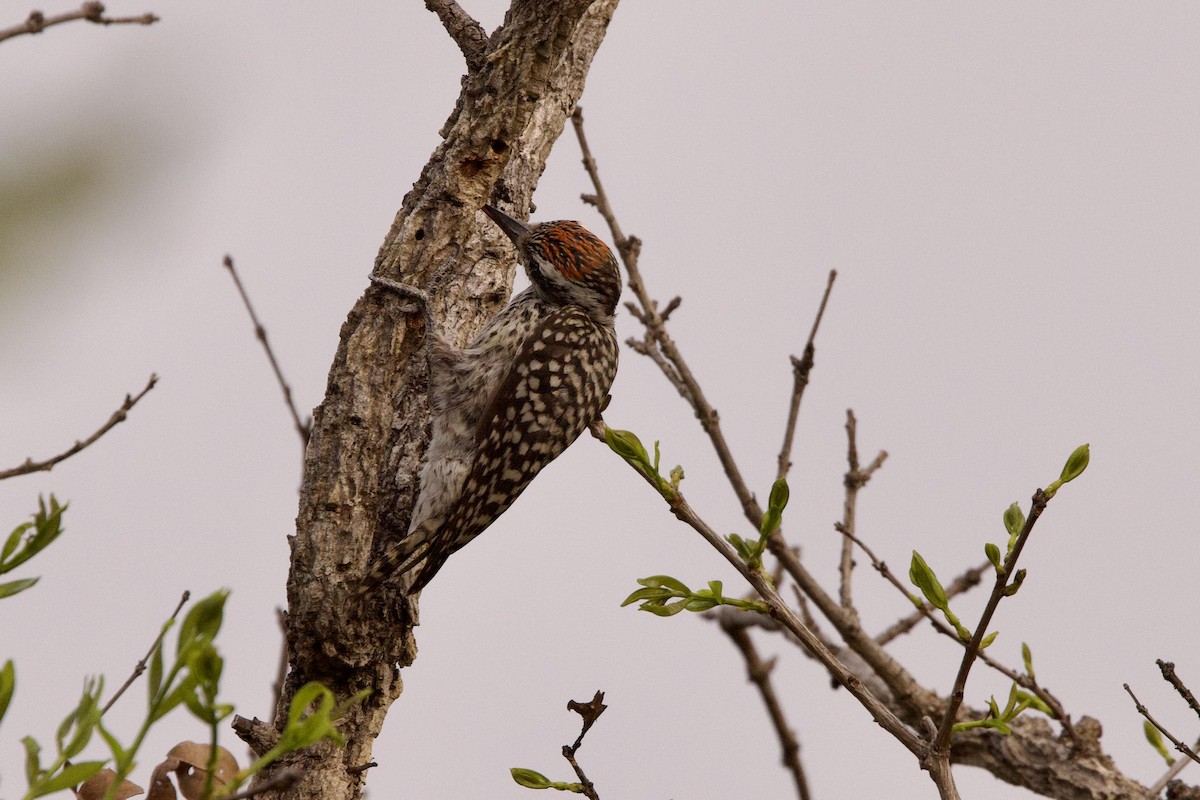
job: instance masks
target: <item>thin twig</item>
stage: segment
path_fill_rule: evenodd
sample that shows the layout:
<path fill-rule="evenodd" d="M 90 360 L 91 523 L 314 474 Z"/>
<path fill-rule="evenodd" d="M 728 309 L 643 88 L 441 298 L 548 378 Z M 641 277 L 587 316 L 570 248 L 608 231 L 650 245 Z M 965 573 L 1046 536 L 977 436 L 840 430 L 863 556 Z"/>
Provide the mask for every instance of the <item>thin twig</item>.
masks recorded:
<path fill-rule="evenodd" d="M 981 616 L 969 646 L 965 651 L 936 736 L 930 750 L 931 760 L 949 762 L 949 741 L 957 713 L 963 701 L 965 685 L 972 666 L 981 651 L 980 646 L 1000 601 L 1009 585 L 1009 578 L 1015 574 L 1015 566 L 1034 526 L 1045 508 L 1049 498 L 1039 488 L 1033 495 L 1028 516 L 1003 565 L 1003 573 L 998 572 L 992 592 Z"/>
<path fill-rule="evenodd" d="M 282 392 L 296 429 L 302 443 L 302 447 L 306 448 L 311 434 L 311 419 L 303 422 L 296 407 L 290 385 L 286 381 L 268 340 L 266 330 L 259 320 L 237 272 L 232 257 L 226 254 L 222 262 L 230 274 L 254 326 L 256 338 L 261 342 Z"/>
<path fill-rule="evenodd" d="M 587 777 L 575 757 L 578 751 L 582 746 L 584 737 L 598 718 L 608 708 L 603 702 L 605 694 L 601 691 L 596 691 L 592 700 L 586 703 L 572 700 L 568 702 L 568 710 L 578 713 L 583 720 L 581 730 L 574 743 L 562 746 L 562 754 L 572 767 L 583 789 L 583 794 L 591 800 L 600 800 L 594 785 Z"/>
<path fill-rule="evenodd" d="M 801 358 L 790 357 L 794 380 L 784 438 L 778 458 L 777 478 L 785 478 L 792 466 L 791 457 L 801 401 L 809 380 L 810 373 L 814 365 L 815 349 L 815 337 L 824 313 L 837 274 L 836 270 L 831 270 L 829 274 L 827 284 Z"/>
<path fill-rule="evenodd" d="M 799 754 L 800 745 L 788 723 L 771 681 L 771 676 L 775 663 L 775 658 L 764 662 L 759 655 L 747 627 L 735 622 L 738 618 L 748 616 L 743 613 L 722 615 L 720 619 L 721 628 L 728 635 L 742 655 L 746 665 L 748 678 L 756 686 L 774 727 L 781 746 L 781 759 L 784 766 L 791 774 L 795 783 L 799 800 L 810 800 L 811 796 Z"/>
<path fill-rule="evenodd" d="M 158 376 L 153 373 L 144 388 L 137 394 L 132 396 L 127 394 L 122 404 L 101 427 L 85 440 L 75 442 L 72 447 L 60 454 L 43 461 L 35 462 L 30 458 L 16 468 L 0 471 L 0 480 L 40 471 L 49 471 L 56 465 L 91 445 L 119 423 L 125 420 L 128 412 L 157 384 Z"/>
<path fill-rule="evenodd" d="M 1176 674 L 1174 663 L 1165 661 L 1157 658 L 1156 662 L 1164 679 L 1169 682 L 1176 691 L 1193 711 L 1200 716 L 1200 704 L 1192 692 Z"/>
<path fill-rule="evenodd" d="M 1135 703 L 1136 710 L 1162 734 L 1172 742 L 1176 750 L 1196 762 L 1200 764 L 1200 756 L 1191 748 L 1173 735 L 1150 714 L 1148 710 L 1138 699 L 1127 682 L 1122 686 Z"/>
<path fill-rule="evenodd" d="M 108 701 L 101 710 L 101 715 L 105 714 L 144 671 L 147 667 L 147 663 L 157 650 L 166 634 L 170 624 L 178 615 L 190 597 L 190 592 L 185 590 L 171 615 L 143 658 L 137 662 L 132 673 L 122 685 Z"/>
<path fill-rule="evenodd" d="M 37 34 L 54 25 L 81 19 L 97 24 L 105 25 L 122 24 L 134 24 L 149 25 L 159 21 L 159 17 L 151 13 L 128 17 L 104 17 L 105 6 L 99 2 L 85 2 L 79 9 L 47 18 L 41 11 L 32 11 L 25 22 L 0 30 L 0 41 L 24 34 Z"/>
<path fill-rule="evenodd" d="M 1034 676 L 1022 674 L 993 659 L 984 650 L 978 657 L 988 666 L 1004 675 L 1035 694 L 1047 704 L 1074 742 L 1080 741 L 1079 736 L 1060 701 L 1047 689 L 1039 684 Z M 891 626 L 874 639 L 881 647 L 898 636 L 909 631 L 923 619 L 928 621 L 936 631 L 963 647 L 967 646 L 950 627 L 937 617 L 933 608 L 926 600 L 913 613 Z M 840 524 L 834 526 L 867 555 L 875 569 L 902 594 L 909 598 L 914 598 L 891 571 L 885 562 L 878 558 L 868 545 L 842 528 Z M 983 573 L 992 569 L 990 562 L 969 569 L 944 588 L 948 600 L 979 584 Z"/>
<path fill-rule="evenodd" d="M 924 618 L 935 622 L 939 621 L 933 615 L 933 607 L 926 601 L 922 601 L 921 607 L 894 623 L 874 638 L 878 644 L 884 646 L 896 638 L 912 630 Z M 985 562 L 966 570 L 944 587 L 948 600 L 979 585 L 983 574 L 992 570 L 990 562 Z M 899 589 L 904 595 L 909 596 L 909 592 L 903 584 L 898 581 L 885 562 L 876 558 L 875 554 L 863 543 L 856 538 L 852 540 L 871 558 L 873 567 L 886 579 Z"/>
<path fill-rule="evenodd" d="M 577 106 L 571 119 L 581 149 L 583 163 L 595 190 L 595 195 L 583 195 L 583 201 L 595 206 L 607 224 L 626 271 L 628 283 L 640 306 L 636 314 L 646 328 L 646 336 L 643 341 L 644 349 L 634 348 L 647 355 L 656 350 L 663 358 L 652 358 L 693 409 L 715 450 L 746 517 L 756 530 L 761 524 L 763 511 L 743 478 L 721 430 L 718 412 L 708 401 L 673 340 L 667 332 L 663 315 L 648 294 L 638 267 L 641 242 L 634 236 L 626 237 L 620 227 L 602 185 L 595 160 L 587 143 L 581 106 Z M 673 309 L 679 304 L 673 300 L 667 307 Z"/>
<path fill-rule="evenodd" d="M 858 491 L 868 483 L 874 472 L 880 468 L 888 455 L 886 451 L 881 451 L 866 469 L 860 469 L 856 438 L 856 430 L 857 422 L 852 410 L 847 409 L 847 421 L 845 427 L 848 439 L 848 469 L 844 477 L 845 496 L 843 520 L 838 528 L 843 534 L 839 572 L 840 576 L 839 598 L 843 608 L 849 609 L 853 608 L 851 588 L 852 571 L 854 566 L 853 555 L 857 497 Z"/>
<path fill-rule="evenodd" d="M 891 734 L 907 749 L 919 758 L 926 754 L 926 743 L 905 725 L 893 712 L 868 689 L 861 679 L 845 666 L 814 632 L 805 625 L 761 572 L 750 568 L 725 540 L 694 511 L 681 493 L 676 492 L 667 502 L 674 516 L 694 530 L 734 567 L 768 605 L 772 617 L 798 638 L 803 647 L 821 663 L 833 679 L 848 690 L 871 715 L 878 724 Z M 786 548 L 777 544 L 774 538 L 771 553 L 781 560 L 790 575 L 807 590 L 814 590 L 811 577 Z M 814 595 L 821 602 L 822 612 L 836 624 L 841 614 L 835 603 L 829 603 L 819 592 Z M 606 426 L 602 420 L 592 424 L 592 434 L 603 439 Z M 632 468 L 658 491 L 656 477 L 643 472 L 631 463 Z M 870 655 L 885 659 L 887 654 L 880 651 Z M 915 695 L 920 687 L 914 685 L 908 688 Z M 845 635 L 849 631 L 843 624 L 838 630 Z"/>
<path fill-rule="evenodd" d="M 1152 784 L 1148 791 L 1149 798 L 1156 798 L 1160 794 L 1170 781 L 1176 778 L 1183 769 L 1193 761 L 1187 759 L 1175 759 L 1161 777 Z M 1192 750 L 1200 750 L 1200 737 L 1192 745 Z"/>
<path fill-rule="evenodd" d="M 426 7 L 438 16 L 446 30 L 459 47 L 464 56 L 469 72 L 476 72 L 483 67 L 486 62 L 485 54 L 489 43 L 489 38 L 481 25 L 454 0 L 425 0 Z"/>

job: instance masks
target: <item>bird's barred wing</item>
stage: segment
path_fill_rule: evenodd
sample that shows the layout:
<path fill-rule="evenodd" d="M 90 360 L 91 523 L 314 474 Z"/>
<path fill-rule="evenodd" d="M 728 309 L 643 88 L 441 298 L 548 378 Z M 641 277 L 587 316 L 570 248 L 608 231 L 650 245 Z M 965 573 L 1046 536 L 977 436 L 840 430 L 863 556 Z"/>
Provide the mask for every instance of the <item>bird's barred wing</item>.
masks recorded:
<path fill-rule="evenodd" d="M 613 329 L 599 325 L 577 306 L 565 306 L 549 314 L 524 342 L 511 370 L 481 418 L 477 454 L 458 501 L 429 547 L 429 557 L 412 588 L 424 587 L 448 557 L 488 527 L 508 507 L 545 465 L 561 454 L 599 414 L 615 376 L 618 347 Z"/>

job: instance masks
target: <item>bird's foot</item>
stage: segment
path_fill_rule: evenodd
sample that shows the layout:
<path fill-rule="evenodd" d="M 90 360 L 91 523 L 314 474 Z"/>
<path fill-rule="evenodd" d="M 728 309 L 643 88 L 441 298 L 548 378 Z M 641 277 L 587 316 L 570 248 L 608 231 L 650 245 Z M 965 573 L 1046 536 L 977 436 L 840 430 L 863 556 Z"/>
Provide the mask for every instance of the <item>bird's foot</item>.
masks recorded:
<path fill-rule="evenodd" d="M 430 299 L 428 294 L 420 288 L 388 278 L 371 274 L 369 277 L 371 282 L 376 285 L 395 292 L 411 302 L 401 307 L 401 311 L 408 313 L 423 312 L 427 314 L 429 309 Z"/>

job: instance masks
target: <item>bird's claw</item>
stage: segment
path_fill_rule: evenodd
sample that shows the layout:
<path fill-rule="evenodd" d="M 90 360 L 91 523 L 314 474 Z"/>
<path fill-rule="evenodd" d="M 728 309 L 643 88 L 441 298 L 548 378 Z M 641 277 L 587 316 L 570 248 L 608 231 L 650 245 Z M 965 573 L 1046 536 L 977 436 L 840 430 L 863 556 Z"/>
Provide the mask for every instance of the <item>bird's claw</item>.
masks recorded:
<path fill-rule="evenodd" d="M 403 312 L 410 313 L 421 311 L 427 312 L 430 304 L 430 299 L 427 293 L 420 288 L 384 277 L 372 274 L 368 277 L 372 283 L 383 288 L 393 291 L 412 301 L 409 305 L 400 307 Z"/>

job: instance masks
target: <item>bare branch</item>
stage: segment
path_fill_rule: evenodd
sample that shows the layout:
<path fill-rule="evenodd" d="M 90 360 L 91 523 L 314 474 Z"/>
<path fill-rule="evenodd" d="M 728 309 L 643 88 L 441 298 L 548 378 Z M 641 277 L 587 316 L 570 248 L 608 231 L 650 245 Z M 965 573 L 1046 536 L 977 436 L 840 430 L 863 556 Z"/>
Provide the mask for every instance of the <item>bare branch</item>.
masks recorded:
<path fill-rule="evenodd" d="M 0 29 L 0 41 L 24 34 L 37 34 L 54 25 L 81 19 L 100 25 L 127 24 L 149 25 L 159 21 L 159 17 L 151 13 L 127 17 L 104 17 L 105 7 L 101 2 L 85 2 L 78 10 L 63 13 L 55 16 L 47 17 L 40 11 L 32 11 L 25 22 L 5 29 Z"/>
<path fill-rule="evenodd" d="M 705 432 L 709 437 L 746 517 L 756 529 L 761 524 L 763 512 L 742 476 L 721 430 L 718 412 L 712 407 L 665 327 L 665 320 L 646 290 L 638 265 L 641 243 L 635 236 L 626 237 L 619 226 L 600 179 L 597 166 L 586 139 L 582 109 L 577 105 L 571 119 L 582 153 L 583 164 L 595 188 L 595 195 L 583 195 L 583 200 L 595 206 L 608 225 L 618 252 L 625 267 L 629 285 L 640 306 L 639 318 L 646 327 L 646 335 L 642 343 L 646 349 L 634 348 L 652 358 L 693 409 Z M 650 354 L 655 351 L 662 355 L 660 359 Z M 672 370 L 664 367 L 668 362 Z"/>
<path fill-rule="evenodd" d="M 843 519 L 840 526 L 834 526 L 846 536 L 842 540 L 840 564 L 840 585 L 839 598 L 842 606 L 848 609 L 853 607 L 851 592 L 851 575 L 854 564 L 852 556 L 854 541 L 857 495 L 859 490 L 867 484 L 873 474 L 882 464 L 887 457 L 886 451 L 881 451 L 866 469 L 860 469 L 856 439 L 856 428 L 857 422 L 852 410 L 848 409 L 846 427 L 848 442 L 848 469 L 844 477 L 845 494 Z"/>
<path fill-rule="evenodd" d="M 800 745 L 788 723 L 771 681 L 771 676 L 775 663 L 775 658 L 764 662 L 759 655 L 747 627 L 738 623 L 739 619 L 748 615 L 740 612 L 720 614 L 720 627 L 731 639 L 741 654 L 746 664 L 748 678 L 757 688 L 780 741 L 782 763 L 792 776 L 796 785 L 797 795 L 800 800 L 810 800 L 811 796 L 799 754 Z"/>
<path fill-rule="evenodd" d="M 910 631 L 924 618 L 937 622 L 936 618 L 932 616 L 932 607 L 927 601 L 923 601 L 921 607 L 892 625 L 875 637 L 877 643 L 881 646 Z M 986 562 L 966 570 L 945 587 L 947 599 L 951 599 L 979 585 L 983 574 L 991 570 L 990 562 Z M 873 552 L 860 540 L 852 537 L 855 544 L 862 548 L 872 561 L 872 566 L 886 579 L 907 596 L 909 591 L 894 575 L 885 562 L 877 558 Z"/>
<path fill-rule="evenodd" d="M 876 722 L 920 759 L 926 751 L 926 743 L 892 712 L 890 708 L 873 694 L 858 676 L 843 664 L 818 636 L 803 623 L 761 571 L 751 569 L 722 537 L 697 515 L 680 493 L 676 492 L 667 502 L 673 515 L 697 532 L 729 562 L 769 606 L 771 616 L 795 636 L 804 648 L 820 662 L 835 681 L 847 689 L 872 716 Z M 806 583 L 815 583 L 785 546 L 772 548 L 772 553 L 778 557 L 792 576 L 804 588 Z M 832 619 L 831 613 L 839 617 L 843 616 L 835 603 L 822 605 L 822 612 Z M 602 438 L 606 424 L 598 420 L 592 427 L 592 434 Z M 637 472 L 658 491 L 653 477 L 634 467 Z M 889 658 L 880 650 L 874 654 L 879 660 Z M 791 554 L 793 563 L 786 562 L 781 555 Z M 919 686 L 912 684 L 913 694 L 921 691 Z"/>
<path fill-rule="evenodd" d="M 294 401 L 291 387 L 286 381 L 268 340 L 266 330 L 259 320 L 237 272 L 232 257 L 227 254 L 223 260 L 223 264 L 230 274 L 254 326 L 256 337 L 263 346 L 292 418 L 296 430 L 301 440 L 302 448 L 306 448 L 311 434 L 312 418 L 302 421 Z"/>
<path fill-rule="evenodd" d="M 1180 772 L 1193 761 L 1186 759 L 1176 759 L 1164 773 L 1149 789 L 1148 796 L 1152 798 L 1157 798 L 1170 781 L 1176 778 Z M 1192 749 L 1200 752 L 1200 737 L 1192 744 Z"/>
<path fill-rule="evenodd" d="M 101 709 L 101 715 L 105 714 L 140 675 L 144 673 L 148 662 L 160 645 L 167 632 L 169 623 L 175 619 L 190 597 L 190 592 L 185 589 L 178 603 L 168 620 L 168 625 L 164 625 L 162 629 L 143 658 L 137 662 L 132 673 L 129 677 Z"/>
<path fill-rule="evenodd" d="M 125 420 L 128 412 L 157 384 L 158 376 L 153 373 L 144 388 L 137 394 L 132 396 L 127 394 L 122 404 L 101 427 L 85 440 L 75 442 L 73 446 L 62 453 L 43 461 L 35 462 L 30 458 L 16 468 L 0 471 L 0 480 L 40 471 L 48 471 L 61 462 L 87 448 L 119 423 Z"/>
<path fill-rule="evenodd" d="M 1148 710 L 1139 700 L 1127 682 L 1122 686 L 1135 703 L 1136 710 L 1141 715 L 1162 734 L 1172 742 L 1176 750 L 1183 754 L 1195 762 L 1200 763 L 1200 756 L 1191 748 L 1173 735 L 1150 714 Z"/>
<path fill-rule="evenodd" d="M 1045 508 L 1049 498 L 1039 488 L 1033 496 L 1029 513 L 1024 525 L 1005 560 L 1002 574 L 998 571 L 993 589 L 978 623 L 969 646 L 965 651 L 935 739 L 931 747 L 931 760 L 948 762 L 950 735 L 960 706 L 963 700 L 966 681 L 973 663 L 981 651 L 981 644 L 995 611 L 1007 588 L 1009 577 L 1014 574 L 1014 568 L 1034 526 Z"/>
<path fill-rule="evenodd" d="M 425 0 L 426 7 L 438 16 L 446 30 L 459 47 L 464 56 L 469 72 L 476 72 L 482 68 L 486 62 L 485 54 L 489 43 L 489 38 L 480 24 L 454 0 Z"/>
<path fill-rule="evenodd" d="M 809 375 L 814 365 L 815 348 L 814 343 L 816 334 L 823 316 L 837 274 L 836 270 L 830 270 L 827 284 L 801 358 L 790 356 L 794 381 L 784 438 L 778 458 L 778 478 L 786 477 L 792 464 L 791 459 L 795 431 L 802 398 L 809 381 Z M 667 313 L 662 318 L 666 319 Z"/>
<path fill-rule="evenodd" d="M 603 702 L 604 696 L 603 691 L 596 691 L 592 700 L 585 703 L 572 700 L 568 702 L 568 710 L 579 713 L 583 720 L 581 731 L 574 743 L 562 746 L 562 754 L 572 767 L 583 788 L 583 794 L 591 800 L 600 800 L 594 785 L 587 777 L 577 761 L 575 756 L 581 747 L 585 736 L 594 723 L 607 707 Z"/>
<path fill-rule="evenodd" d="M 1176 674 L 1174 663 L 1158 659 L 1156 662 L 1164 679 L 1171 684 L 1176 691 L 1193 711 L 1200 716 L 1200 704 L 1192 692 Z"/>
<path fill-rule="evenodd" d="M 1079 736 L 1060 701 L 1047 689 L 1041 686 L 1033 676 L 1022 674 L 993 659 L 984 650 L 978 657 L 986 664 L 1035 694 L 1053 711 L 1056 719 L 1061 722 L 1071 738 L 1078 741 Z M 911 629 L 923 619 L 927 620 L 937 632 L 949 638 L 961 646 L 966 646 L 952 629 L 935 615 L 933 608 L 926 600 L 909 616 L 892 625 L 874 640 L 881 646 Z M 913 597 L 882 560 L 862 541 L 837 524 L 836 528 L 849 540 L 859 547 L 870 559 L 874 568 L 903 595 L 909 598 Z M 979 566 L 969 569 L 944 588 L 948 600 L 979 584 L 982 574 L 992 569 L 990 562 L 985 562 Z"/>

